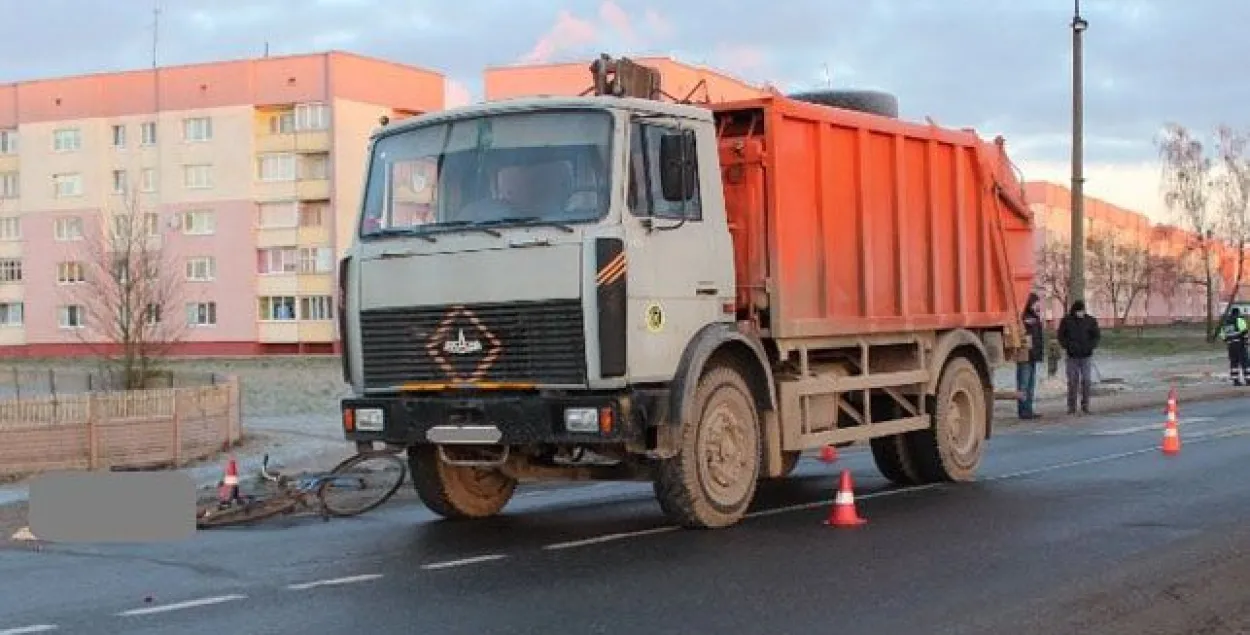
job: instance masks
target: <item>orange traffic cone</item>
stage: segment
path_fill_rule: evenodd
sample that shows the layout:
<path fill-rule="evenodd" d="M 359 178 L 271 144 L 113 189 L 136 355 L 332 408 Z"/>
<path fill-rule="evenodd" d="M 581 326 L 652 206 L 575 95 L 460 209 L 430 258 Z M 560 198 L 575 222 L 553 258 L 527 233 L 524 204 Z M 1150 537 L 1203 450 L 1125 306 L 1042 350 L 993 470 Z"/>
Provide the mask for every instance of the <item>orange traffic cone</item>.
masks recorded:
<path fill-rule="evenodd" d="M 1165 455 L 1174 455 L 1179 453 L 1181 444 L 1180 441 L 1177 419 L 1176 390 L 1173 387 L 1169 394 L 1167 406 L 1167 416 L 1161 449 Z"/>
<path fill-rule="evenodd" d="M 239 484 L 237 467 L 237 463 L 235 457 L 231 456 L 228 460 L 223 479 L 219 487 L 218 493 L 220 502 L 235 500 L 239 499 Z"/>
<path fill-rule="evenodd" d="M 853 488 L 849 471 L 844 469 L 841 474 L 839 489 L 835 497 L 834 504 L 831 510 L 829 518 L 825 521 L 826 525 L 836 527 L 852 527 L 864 525 L 867 521 L 859 516 L 855 505 Z"/>
<path fill-rule="evenodd" d="M 838 460 L 838 457 L 836 447 L 832 445 L 824 445 L 820 451 L 820 460 L 825 463 L 832 463 Z"/>

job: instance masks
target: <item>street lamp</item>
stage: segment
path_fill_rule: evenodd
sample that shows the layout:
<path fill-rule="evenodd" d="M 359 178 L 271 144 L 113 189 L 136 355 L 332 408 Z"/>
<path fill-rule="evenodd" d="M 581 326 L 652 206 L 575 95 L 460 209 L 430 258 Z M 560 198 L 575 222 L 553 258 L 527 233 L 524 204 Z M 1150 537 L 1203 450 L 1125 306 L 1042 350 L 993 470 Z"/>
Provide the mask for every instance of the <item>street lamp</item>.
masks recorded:
<path fill-rule="evenodd" d="M 1072 107 L 1071 212 L 1071 242 L 1069 294 L 1073 301 L 1084 298 L 1085 288 L 1085 240 L 1083 178 L 1083 70 L 1082 35 L 1089 23 L 1080 15 L 1080 0 L 1074 0 L 1074 16 L 1071 25 L 1073 37 L 1073 102 Z"/>

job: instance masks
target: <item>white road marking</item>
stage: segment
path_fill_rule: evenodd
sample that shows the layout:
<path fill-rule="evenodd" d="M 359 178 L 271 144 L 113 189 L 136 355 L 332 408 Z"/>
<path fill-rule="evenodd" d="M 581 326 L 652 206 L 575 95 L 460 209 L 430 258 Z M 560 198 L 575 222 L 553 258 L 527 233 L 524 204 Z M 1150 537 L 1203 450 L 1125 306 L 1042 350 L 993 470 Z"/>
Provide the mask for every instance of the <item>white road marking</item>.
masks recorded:
<path fill-rule="evenodd" d="M 0 635 L 22 635 L 32 633 L 46 632 L 59 629 L 57 625 L 39 624 L 3 630 L 0 630 Z"/>
<path fill-rule="evenodd" d="M 551 544 L 543 546 L 543 550 L 559 550 L 605 543 L 623 539 L 671 532 L 680 529 L 676 526 L 664 526 L 642 530 L 610 534 L 584 539 Z"/>
<path fill-rule="evenodd" d="M 463 566 L 485 562 L 499 560 L 508 557 L 503 554 L 485 554 L 487 555 L 478 556 L 456 560 L 434 563 L 423 565 L 421 568 L 425 570 L 438 570 Z"/>
<path fill-rule="evenodd" d="M 319 580 L 305 583 L 292 584 L 285 587 L 290 590 L 304 590 L 319 587 L 349 584 L 375 580 L 383 577 L 383 574 L 363 574 L 361 575 L 351 576 L 339 578 Z"/>
<path fill-rule="evenodd" d="M 119 616 L 137 616 L 167 612 L 217 604 L 232 601 L 241 600 L 246 598 L 246 596 L 237 594 L 203 598 L 171 604 L 129 610 L 116 614 Z"/>
<path fill-rule="evenodd" d="M 1149 424 L 1110 430 L 1096 431 L 1089 433 L 1094 436 L 1118 436 L 1156 430 L 1161 432 L 1164 427 L 1163 423 Z M 1215 421 L 1214 417 L 1194 417 L 1178 421 L 1178 427 L 1183 430 L 1186 424 L 1192 424 L 1205 423 Z"/>

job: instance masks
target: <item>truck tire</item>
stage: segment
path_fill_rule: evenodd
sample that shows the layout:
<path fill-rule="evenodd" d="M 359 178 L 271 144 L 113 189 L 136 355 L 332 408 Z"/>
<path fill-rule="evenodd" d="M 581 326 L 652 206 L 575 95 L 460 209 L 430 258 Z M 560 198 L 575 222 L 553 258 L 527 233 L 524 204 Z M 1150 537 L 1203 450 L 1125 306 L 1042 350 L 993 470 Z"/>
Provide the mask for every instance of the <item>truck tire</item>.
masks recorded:
<path fill-rule="evenodd" d="M 894 484 L 905 486 L 918 484 L 922 482 L 919 470 L 910 447 L 912 432 L 873 438 L 870 442 L 873 459 L 880 473 Z M 902 410 L 889 396 L 873 406 L 874 412 L 884 412 L 890 419 L 897 418 Z"/>
<path fill-rule="evenodd" d="M 782 451 L 782 474 L 777 477 L 772 477 L 776 480 L 788 478 L 794 471 L 797 467 L 802 455 L 802 451 Z"/>
<path fill-rule="evenodd" d="M 821 90 L 791 94 L 790 98 L 800 101 L 893 118 L 897 118 L 899 113 L 898 100 L 894 95 L 882 91 L 860 90 Z"/>
<path fill-rule="evenodd" d="M 936 405 L 932 415 L 933 423 L 930 428 L 909 434 L 912 441 L 909 445 L 921 478 L 927 482 L 963 482 L 973 480 L 980 463 L 987 429 L 989 401 L 985 382 L 974 364 L 967 357 L 959 356 L 948 361 L 942 372 L 935 397 Z"/>
<path fill-rule="evenodd" d="M 409 468 L 415 489 L 422 502 L 433 512 L 448 519 L 465 519 L 490 517 L 500 512 L 511 499 L 518 482 L 496 470 L 450 465 L 441 460 L 434 445 L 422 445 L 408 448 Z"/>
<path fill-rule="evenodd" d="M 748 386 L 738 371 L 729 366 L 714 366 L 704 373 L 698 383 L 694 397 L 695 421 L 683 421 L 678 454 L 658 463 L 653 488 L 661 508 L 670 519 L 684 528 L 720 528 L 732 525 L 742 519 L 753 500 L 761 468 L 761 449 L 760 418 Z"/>

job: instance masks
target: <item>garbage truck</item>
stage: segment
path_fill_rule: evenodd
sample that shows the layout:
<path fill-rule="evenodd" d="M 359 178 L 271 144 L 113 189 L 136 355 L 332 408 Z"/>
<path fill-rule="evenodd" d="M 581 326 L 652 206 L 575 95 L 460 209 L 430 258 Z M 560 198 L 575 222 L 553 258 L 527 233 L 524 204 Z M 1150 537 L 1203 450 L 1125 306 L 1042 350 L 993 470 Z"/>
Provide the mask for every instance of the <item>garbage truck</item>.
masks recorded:
<path fill-rule="evenodd" d="M 352 243 L 338 265 L 338 316 L 344 378 L 353 395 L 341 401 L 343 434 L 359 446 L 382 444 L 406 453 L 414 488 L 425 505 L 443 518 L 468 519 L 498 515 L 524 481 L 650 481 L 664 515 L 686 528 L 724 528 L 742 520 L 762 480 L 786 478 L 807 450 L 866 442 L 881 474 L 898 484 L 974 481 L 992 431 L 993 370 L 1027 352 L 1027 337 L 1018 317 L 1034 276 L 1032 222 L 1018 171 L 1006 155 L 1004 139 L 984 140 L 974 131 L 901 121 L 892 95 L 866 91 L 825 91 L 786 96 L 772 89 L 755 98 L 713 104 L 666 97 L 655 69 L 605 55 L 591 64 L 588 95 L 523 97 L 474 104 L 387 123 L 370 135 L 364 192 Z"/>

